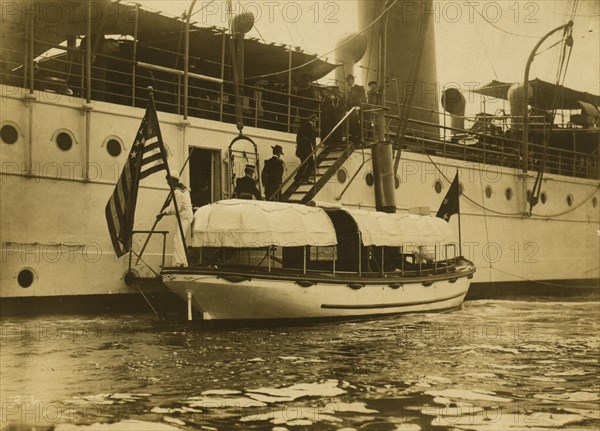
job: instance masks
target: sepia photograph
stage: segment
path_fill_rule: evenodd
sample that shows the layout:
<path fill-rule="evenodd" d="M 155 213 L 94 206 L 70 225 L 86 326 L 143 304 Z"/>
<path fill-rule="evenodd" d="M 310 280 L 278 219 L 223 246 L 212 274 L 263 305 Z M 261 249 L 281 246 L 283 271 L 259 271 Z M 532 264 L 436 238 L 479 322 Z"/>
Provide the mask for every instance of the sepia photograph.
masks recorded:
<path fill-rule="evenodd" d="M 600 1 L 589 0 L 0 0 L 0 431 L 527 431 L 600 429 Z"/>

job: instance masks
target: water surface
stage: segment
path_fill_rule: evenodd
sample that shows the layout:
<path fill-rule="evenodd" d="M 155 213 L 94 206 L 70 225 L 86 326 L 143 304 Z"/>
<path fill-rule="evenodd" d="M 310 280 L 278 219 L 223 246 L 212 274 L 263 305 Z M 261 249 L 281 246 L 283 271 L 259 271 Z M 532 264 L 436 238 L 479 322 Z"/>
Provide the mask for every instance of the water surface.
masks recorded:
<path fill-rule="evenodd" d="M 594 302 L 527 301 L 474 301 L 465 303 L 463 309 L 452 313 L 399 316 L 379 320 L 286 327 L 195 325 L 165 322 L 148 315 L 19 317 L 1 319 L 1 372 L 2 426 L 62 430 L 165 430 L 188 429 L 219 430 L 501 430 L 600 429 L 600 303 Z"/>

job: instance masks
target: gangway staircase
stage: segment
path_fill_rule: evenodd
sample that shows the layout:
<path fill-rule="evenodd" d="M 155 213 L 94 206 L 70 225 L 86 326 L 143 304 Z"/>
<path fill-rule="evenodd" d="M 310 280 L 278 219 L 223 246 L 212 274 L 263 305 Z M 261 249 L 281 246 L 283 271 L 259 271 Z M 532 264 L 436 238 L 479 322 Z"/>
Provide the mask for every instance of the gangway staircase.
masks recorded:
<path fill-rule="evenodd" d="M 293 181 L 282 195 L 281 201 L 299 203 L 305 204 L 311 201 L 335 174 L 355 150 L 354 144 L 341 142 L 339 143 L 332 143 L 321 148 L 314 157 L 309 157 L 305 163 L 314 163 L 313 174 L 308 178 L 301 182 Z M 293 179 L 296 171 L 289 177 Z"/>
<path fill-rule="evenodd" d="M 354 151 L 356 147 L 352 143 L 340 142 L 330 142 L 332 136 L 337 128 L 344 124 L 349 116 L 357 109 L 356 107 L 349 110 L 346 114 L 323 140 L 318 144 L 309 157 L 288 176 L 280 188 L 275 194 L 282 192 L 281 197 L 279 200 L 283 202 L 291 202 L 305 204 L 309 203 L 326 184 L 346 161 Z M 312 174 L 307 178 L 303 178 L 302 181 L 295 181 L 296 174 L 308 164 L 312 165 L 308 170 Z"/>

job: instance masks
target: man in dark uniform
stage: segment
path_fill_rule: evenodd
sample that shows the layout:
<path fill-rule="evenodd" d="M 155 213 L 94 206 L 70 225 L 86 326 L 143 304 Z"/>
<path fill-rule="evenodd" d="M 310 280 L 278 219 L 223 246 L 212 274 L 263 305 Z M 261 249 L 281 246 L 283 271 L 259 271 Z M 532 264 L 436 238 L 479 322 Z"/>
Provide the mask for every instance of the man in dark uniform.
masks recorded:
<path fill-rule="evenodd" d="M 296 156 L 300 159 L 301 163 L 305 162 L 309 157 L 313 151 L 316 145 L 316 141 L 317 133 L 315 123 L 316 118 L 315 114 L 311 114 L 308 118 L 303 119 L 298 130 L 296 140 Z M 308 179 L 312 172 L 314 167 L 310 161 L 308 161 L 297 171 L 295 178 L 295 182 L 301 182 Z"/>
<path fill-rule="evenodd" d="M 275 196 L 275 193 L 282 183 L 282 180 L 285 168 L 285 164 L 280 157 L 284 154 L 280 145 L 276 145 L 272 147 L 273 157 L 265 161 L 261 176 L 262 174 L 262 180 L 265 191 L 265 196 L 267 200 L 275 201 L 279 201 L 281 194 L 280 190 Z"/>
<path fill-rule="evenodd" d="M 346 78 L 347 97 L 346 98 L 346 109 L 349 110 L 355 107 L 360 107 L 366 100 L 365 90 L 363 86 L 355 84 L 355 77 L 350 73 Z M 349 141 L 355 143 L 360 143 L 361 137 L 360 112 L 354 111 L 349 118 Z"/>
<path fill-rule="evenodd" d="M 255 168 L 251 165 L 247 165 L 244 171 L 245 172 L 245 176 L 236 180 L 236 186 L 234 192 L 237 198 L 242 199 L 252 200 L 253 196 L 257 200 L 262 200 L 260 193 L 257 186 L 257 182 L 254 178 Z"/>

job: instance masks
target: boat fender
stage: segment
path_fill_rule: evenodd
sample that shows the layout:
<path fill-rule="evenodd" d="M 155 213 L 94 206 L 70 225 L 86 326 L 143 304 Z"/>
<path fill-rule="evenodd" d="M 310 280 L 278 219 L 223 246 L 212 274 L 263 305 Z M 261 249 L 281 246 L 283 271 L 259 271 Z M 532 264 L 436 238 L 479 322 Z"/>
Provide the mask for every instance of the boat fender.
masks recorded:
<path fill-rule="evenodd" d="M 428 287 L 432 285 L 433 285 L 434 282 L 432 281 L 425 281 L 427 282 L 423 282 L 422 285 L 426 287 Z"/>
<path fill-rule="evenodd" d="M 251 281 L 251 278 L 247 276 L 231 275 L 227 275 L 223 276 L 219 276 L 218 278 L 222 278 L 228 281 L 233 283 L 237 283 L 245 281 Z"/>
<path fill-rule="evenodd" d="M 362 288 L 366 285 L 363 283 L 350 283 L 346 286 L 354 290 L 357 290 Z"/>
<path fill-rule="evenodd" d="M 403 287 L 403 283 L 393 283 L 389 284 L 389 286 L 390 288 L 395 290 L 396 289 L 401 288 L 399 287 Z"/>
<path fill-rule="evenodd" d="M 469 274 L 467 277 L 468 279 L 472 279 L 474 277 L 473 274 Z"/>
<path fill-rule="evenodd" d="M 307 280 L 296 280 L 295 284 L 297 284 L 302 287 L 306 287 L 304 288 L 310 287 L 316 284 L 317 283 Z"/>
<path fill-rule="evenodd" d="M 454 283 L 459 279 L 457 278 L 452 278 L 450 279 L 449 280 L 450 283 Z"/>

